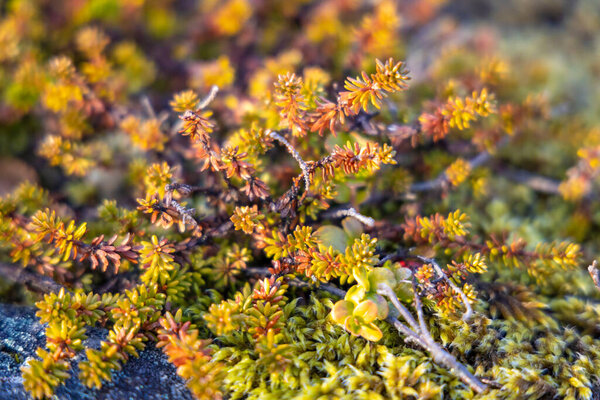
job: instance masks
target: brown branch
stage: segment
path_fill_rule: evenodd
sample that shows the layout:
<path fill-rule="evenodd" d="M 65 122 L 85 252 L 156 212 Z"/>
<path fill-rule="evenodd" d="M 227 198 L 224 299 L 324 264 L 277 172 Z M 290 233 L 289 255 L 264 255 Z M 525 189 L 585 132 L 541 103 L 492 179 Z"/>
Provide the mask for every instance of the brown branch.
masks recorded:
<path fill-rule="evenodd" d="M 282 136 L 276 131 L 266 130 L 265 134 L 276 140 L 285 147 L 290 154 L 297 162 L 299 166 L 302 171 L 302 175 L 305 183 L 305 189 L 307 193 L 309 191 L 310 183 L 310 173 L 307 165 L 295 148 Z"/>
<path fill-rule="evenodd" d="M 399 300 L 396 295 L 393 291 L 392 288 L 387 285 L 383 285 L 377 288 L 377 292 L 389 298 L 393 306 L 397 309 L 400 314 L 411 327 L 414 331 L 418 333 L 420 329 L 419 325 L 414 318 L 410 312 Z"/>
<path fill-rule="evenodd" d="M 445 189 L 449 184 L 449 179 L 444 171 L 434 179 L 428 181 L 415 183 L 410 186 L 409 191 L 412 192 L 424 192 Z M 485 150 L 468 161 L 468 162 L 472 170 L 486 163 L 492 159 L 492 155 L 489 151 Z M 498 143 L 497 148 L 504 146 L 508 141 L 507 137 Z"/>
<path fill-rule="evenodd" d="M 532 173 L 524 170 L 505 170 L 500 172 L 501 175 L 513 181 L 527 186 L 533 190 L 542 193 L 555 195 L 559 193 L 558 187 L 559 189 L 560 182 L 550 178 Z"/>
<path fill-rule="evenodd" d="M 444 171 L 435 178 L 427 181 L 414 183 L 400 195 L 392 196 L 386 193 L 373 194 L 359 205 L 361 206 L 376 205 L 389 200 L 397 200 L 401 198 L 411 201 L 415 200 L 415 193 L 420 193 L 439 190 L 443 190 L 448 188 L 450 184 L 449 180 L 445 171 Z M 467 161 L 468 162 L 472 170 L 487 163 L 492 159 L 493 155 L 489 151 L 484 151 Z M 509 138 L 506 137 L 497 144 L 496 149 L 502 147 L 508 142 Z"/>
<path fill-rule="evenodd" d="M 220 191 L 214 188 L 208 187 L 190 185 L 182 183 L 173 182 L 165 186 L 165 191 L 176 191 L 181 192 L 182 196 L 186 197 L 193 193 L 197 193 L 203 195 L 217 197 L 222 193 Z"/>
<path fill-rule="evenodd" d="M 234 226 L 234 225 L 230 220 L 226 220 L 218 226 L 209 230 L 204 234 L 201 237 L 192 239 L 184 244 L 181 248 L 177 248 L 177 253 L 181 252 L 185 252 L 193 250 L 196 246 L 204 245 L 209 243 L 215 238 L 221 238 L 225 236 L 231 232 Z"/>
<path fill-rule="evenodd" d="M 0 263 L 0 275 L 7 280 L 24 285 L 29 289 L 36 292 L 43 293 L 57 292 L 64 287 L 50 278 L 30 271 L 20 266 L 12 264 Z"/>
<path fill-rule="evenodd" d="M 461 381 L 465 383 L 477 393 L 481 393 L 487 390 L 488 386 L 482 382 L 475 376 L 451 354 L 437 343 L 431 339 L 432 340 L 426 340 L 427 344 L 427 349 L 435 362 L 444 366 L 457 375 Z"/>
<path fill-rule="evenodd" d="M 435 362 L 443 365 L 458 375 L 460 379 L 471 387 L 475 392 L 480 393 L 487 390 L 487 385 L 483 383 L 476 377 L 462 364 L 451 354 L 434 341 L 428 329 L 423 313 L 421 300 L 417 291 L 415 279 L 414 278 L 412 283 L 413 287 L 414 301 L 420 327 L 420 332 L 426 344 L 427 348 L 431 354 Z"/>
<path fill-rule="evenodd" d="M 293 286 L 303 288 L 316 288 L 327 292 L 331 294 L 342 298 L 345 296 L 346 292 L 342 289 L 330 284 L 322 283 L 317 286 L 311 284 L 307 282 L 295 278 L 287 281 Z M 250 267 L 242 270 L 244 273 L 262 276 L 263 277 L 270 277 L 274 275 L 270 272 L 268 268 Z"/>
<path fill-rule="evenodd" d="M 600 272 L 597 267 L 597 262 L 598 261 L 594 260 L 591 265 L 588 266 L 588 271 L 597 289 L 600 290 Z"/>
<path fill-rule="evenodd" d="M 368 227 L 373 227 L 375 224 L 375 220 L 372 218 L 359 213 L 355 208 L 352 207 L 348 208 L 340 208 L 326 211 L 320 214 L 323 218 L 334 219 L 340 219 L 346 217 L 351 217 L 357 220 L 363 224 Z"/>
<path fill-rule="evenodd" d="M 216 85 L 212 85 L 214 86 L 211 86 L 210 90 L 206 97 L 200 102 L 197 108 L 199 110 L 201 110 L 205 108 L 215 99 L 217 94 L 220 88 Z"/>
<path fill-rule="evenodd" d="M 398 331 L 406 336 L 406 341 L 411 342 L 424 349 L 428 348 L 427 347 L 426 343 L 412 330 L 401 322 L 393 315 L 389 314 L 386 318 L 386 321 L 396 328 Z"/>

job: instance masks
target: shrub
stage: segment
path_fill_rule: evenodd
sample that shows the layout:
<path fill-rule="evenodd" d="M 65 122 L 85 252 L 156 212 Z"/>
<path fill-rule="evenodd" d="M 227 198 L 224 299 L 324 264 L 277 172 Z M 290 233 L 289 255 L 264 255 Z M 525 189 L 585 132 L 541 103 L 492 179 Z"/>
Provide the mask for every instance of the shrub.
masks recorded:
<path fill-rule="evenodd" d="M 422 1 L 414 9 L 391 2 L 260 2 L 233 0 L 181 6 L 167 2 L 85 2 L 44 17 L 44 1 L 12 1 L 0 25 L 3 103 L 17 125 L 42 127 L 43 135 L 27 134 L 30 149 L 13 152 L 37 167 L 41 183 L 25 182 L 0 200 L 0 257 L 12 270 L 23 268 L 46 285 L 34 284 L 37 315 L 46 326 L 46 346 L 22 367 L 24 387 L 35 398 L 49 397 L 69 376 L 75 355 L 83 353 L 78 376 L 86 386 L 99 388 L 125 363 L 149 345 L 160 346 L 196 398 L 543 398 L 590 398 L 599 385 L 598 294 L 582 266 L 594 256 L 598 206 L 593 200 L 600 168 L 597 134 L 587 133 L 583 148 L 550 131 L 574 123 L 556 111 L 551 99 L 518 90 L 519 78 L 508 61 L 470 44 L 440 53 L 432 64 L 412 73 L 399 57 L 408 57 L 400 31 L 418 28 L 442 12 L 436 2 Z M 100 324 L 110 331 L 99 349 L 84 347 L 87 329 Z M 548 140 L 565 152 L 543 159 L 536 147 Z M 540 175 L 543 171 L 566 175 L 562 182 Z M 285 26 L 296 20 L 302 29 Z M 141 46 L 131 39 L 140 34 Z M 528 164 L 538 171 L 522 171 Z"/>

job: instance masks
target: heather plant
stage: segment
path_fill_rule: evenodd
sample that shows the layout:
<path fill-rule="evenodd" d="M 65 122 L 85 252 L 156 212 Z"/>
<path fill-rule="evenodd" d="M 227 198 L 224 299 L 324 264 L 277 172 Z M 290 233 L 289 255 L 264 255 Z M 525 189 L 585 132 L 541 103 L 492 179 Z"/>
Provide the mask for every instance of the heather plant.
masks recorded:
<path fill-rule="evenodd" d="M 595 261 L 600 210 L 595 200 L 600 174 L 600 135 L 593 119 L 585 120 L 580 110 L 565 112 L 560 100 L 539 89 L 535 70 L 519 75 L 520 58 L 502 53 L 489 32 L 474 30 L 469 39 L 439 48 L 427 62 L 419 62 L 418 30 L 444 24 L 444 2 L 423 0 L 398 4 L 394 1 L 260 1 L 242 0 L 189 2 L 125 1 L 66 2 L 60 11 L 44 0 L 10 1 L 0 24 L 0 87 L 3 124 L 28 131 L 18 139 L 2 133 L 8 154 L 29 162 L 39 179 L 22 182 L 0 200 L 0 273 L 18 284 L 0 288 L 4 300 L 33 302 L 46 331 L 46 345 L 22 365 L 23 386 L 33 398 L 49 398 L 72 375 L 76 356 L 80 382 L 91 388 L 101 388 L 126 362 L 149 346 L 159 347 L 197 399 L 532 398 L 592 399 L 600 389 L 599 274 Z M 87 330 L 99 325 L 109 332 L 98 348 L 86 346 Z"/>

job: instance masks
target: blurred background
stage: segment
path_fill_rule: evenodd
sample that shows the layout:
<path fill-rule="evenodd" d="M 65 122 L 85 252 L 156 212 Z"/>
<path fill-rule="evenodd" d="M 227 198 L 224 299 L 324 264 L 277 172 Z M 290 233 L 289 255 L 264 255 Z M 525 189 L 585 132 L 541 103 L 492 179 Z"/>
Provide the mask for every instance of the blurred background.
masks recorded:
<path fill-rule="evenodd" d="M 507 152 L 498 155 L 504 162 L 559 182 L 567 179 L 567 170 L 577 162 L 580 147 L 600 144 L 600 85 L 600 3 L 595 0 L 508 0 L 504 1 L 382 0 L 205 0 L 3 0 L 0 7 L 0 195 L 11 192 L 24 180 L 37 183 L 80 212 L 106 198 L 116 198 L 120 204 L 135 205 L 134 198 L 122 195 L 135 190 L 148 165 L 146 149 L 160 153 L 167 139 L 162 122 L 177 121 L 176 113 L 168 112 L 173 93 L 191 88 L 202 97 L 213 84 L 221 88 L 215 111 L 220 132 L 226 132 L 255 117 L 257 103 L 266 102 L 277 75 L 293 70 L 317 82 L 327 82 L 327 96 L 340 90 L 346 76 L 354 76 L 361 70 L 373 70 L 375 58 L 405 60 L 411 73 L 410 91 L 390 99 L 386 120 L 406 123 L 416 120 L 429 100 L 468 91 L 470 81 L 483 81 L 501 103 L 521 103 L 533 98 L 544 103 L 551 118 L 521 134 Z M 444 151 L 435 149 L 423 158 L 422 179 L 433 177 L 452 161 Z M 159 127 L 148 124 L 125 133 L 124 116 L 158 114 Z M 600 222 L 600 212 L 561 203 L 563 213 L 547 222 L 581 210 L 583 219 Z M 525 218 L 533 201 L 532 194 L 518 192 L 525 205 L 520 211 Z M 463 199 L 449 198 L 448 209 L 460 205 Z M 567 231 L 564 235 L 585 237 L 586 233 Z M 391 176 L 392 181 L 399 182 L 402 176 Z M 501 182 L 496 194 L 503 193 Z M 73 99 L 84 99 L 73 106 Z"/>
<path fill-rule="evenodd" d="M 165 110 L 173 93 L 189 87 L 201 92 L 216 83 L 233 98 L 252 97 L 267 89 L 275 73 L 316 65 L 329 72 L 333 81 L 343 82 L 343 76 L 371 66 L 374 58 L 393 57 L 406 60 L 413 76 L 412 88 L 428 90 L 427 79 L 434 75 L 436 83 L 445 78 L 458 79 L 471 69 L 486 68 L 502 82 L 496 90 L 499 97 L 507 93 L 514 99 L 536 93 L 544 94 L 551 105 L 573 117 L 558 135 L 565 135 L 573 140 L 535 143 L 541 157 L 555 160 L 562 168 L 572 163 L 582 136 L 577 133 L 598 125 L 600 103 L 598 78 L 600 73 L 600 3 L 594 0 L 560 0 L 454 1 L 432 0 L 389 1 L 329 0 L 321 1 L 299 0 L 280 1 L 258 0 L 193 1 L 187 0 L 2 0 L 0 7 L 0 194 L 8 193 L 21 181 L 30 180 L 56 190 L 64 180 L 60 168 L 48 168 L 48 161 L 40 156 L 40 142 L 46 134 L 61 131 L 63 136 L 92 140 L 94 134 L 115 128 L 115 115 L 130 107 L 138 107 L 141 96 L 148 96 L 156 110 Z M 57 111 L 57 107 L 43 102 L 52 78 L 48 73 L 48 60 L 57 55 L 67 55 L 97 89 L 103 111 L 83 114 L 72 111 L 50 121 L 43 116 Z M 72 184 L 77 188 L 63 187 L 65 194 L 83 190 L 88 197 L 102 197 L 96 190 L 81 183 L 86 180 L 102 181 L 96 174 L 111 172 L 105 169 Z M 99 28 L 108 40 L 97 55 L 82 42 L 95 40 L 86 27 Z M 554 168 L 547 170 L 562 179 Z M 103 160 L 104 167 L 110 167 L 110 160 Z"/>

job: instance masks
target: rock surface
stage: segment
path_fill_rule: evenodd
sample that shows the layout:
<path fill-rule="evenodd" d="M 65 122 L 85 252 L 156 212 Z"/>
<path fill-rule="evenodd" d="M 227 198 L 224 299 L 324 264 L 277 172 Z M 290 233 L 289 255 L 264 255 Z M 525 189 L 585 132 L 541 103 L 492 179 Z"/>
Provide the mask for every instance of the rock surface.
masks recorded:
<path fill-rule="evenodd" d="M 112 382 L 106 382 L 100 390 L 87 389 L 78 379 L 78 362 L 85 358 L 84 354 L 78 355 L 73 363 L 74 367 L 65 385 L 59 387 L 55 393 L 57 399 L 104 399 L 108 400 L 143 399 L 193 399 L 181 378 L 176 375 L 175 367 L 170 363 L 159 349 L 149 346 L 146 350 L 142 351 L 139 358 L 132 358 L 126 363 L 121 371 L 114 371 Z M 23 387 L 20 368 L 29 357 L 34 357 L 37 347 L 45 345 L 45 327 L 38 322 L 33 308 L 0 304 L 0 399 L 20 400 L 29 398 Z M 86 347 L 100 348 L 100 341 L 106 338 L 108 330 L 97 328 L 88 330 L 88 338 L 85 343 Z"/>

